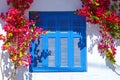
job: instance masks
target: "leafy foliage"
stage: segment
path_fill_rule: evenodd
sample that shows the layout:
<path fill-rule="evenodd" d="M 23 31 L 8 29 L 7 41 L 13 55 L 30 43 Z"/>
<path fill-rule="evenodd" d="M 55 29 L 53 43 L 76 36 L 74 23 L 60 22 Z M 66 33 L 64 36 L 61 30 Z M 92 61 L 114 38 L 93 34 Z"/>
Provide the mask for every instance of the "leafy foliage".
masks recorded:
<path fill-rule="evenodd" d="M 83 8 L 76 11 L 76 12 L 78 15 L 82 15 L 86 17 L 87 17 L 87 21 L 93 24 L 99 24 L 100 26 L 100 33 L 102 37 L 102 38 L 99 44 L 98 43 L 98 48 L 102 54 L 105 54 L 107 59 L 108 59 L 113 63 L 117 62 L 116 61 L 115 59 L 116 49 L 114 45 L 114 41 L 113 38 L 120 38 L 120 16 L 118 16 L 116 11 L 118 11 L 115 9 L 118 9 L 119 5 L 116 4 L 118 0 L 113 0 L 114 4 L 111 5 L 111 1 L 109 0 L 81 0 L 83 5 L 82 6 Z"/>
<path fill-rule="evenodd" d="M 35 38 L 40 38 L 39 34 L 44 34 L 47 32 L 45 31 L 41 28 L 37 28 L 34 21 L 29 21 L 29 19 L 25 17 L 24 11 L 29 8 L 30 4 L 34 1 L 32 0 L 8 0 L 8 5 L 11 4 L 12 4 L 13 7 L 9 9 L 7 13 L 6 14 L 2 13 L 1 14 L 0 16 L 5 23 L 3 27 L 3 28 L 6 33 L 6 35 L 5 36 L 1 34 L 0 37 L 0 39 L 4 41 L 4 43 L 2 47 L 2 50 L 7 50 L 9 54 L 9 57 L 12 61 L 16 69 L 17 68 L 18 68 L 22 66 L 28 66 L 31 62 L 31 56 L 29 52 L 28 51 L 29 47 L 31 47 L 30 43 L 31 41 L 37 39 Z M 23 3 L 25 4 L 22 4 Z"/>

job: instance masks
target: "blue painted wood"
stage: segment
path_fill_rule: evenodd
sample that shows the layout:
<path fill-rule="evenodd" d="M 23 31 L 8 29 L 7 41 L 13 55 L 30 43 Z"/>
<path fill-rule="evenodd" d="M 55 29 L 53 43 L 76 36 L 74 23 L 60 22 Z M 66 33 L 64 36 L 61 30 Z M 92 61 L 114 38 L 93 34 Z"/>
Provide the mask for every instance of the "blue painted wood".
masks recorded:
<path fill-rule="evenodd" d="M 43 50 L 46 51 L 48 50 L 48 39 L 46 35 L 44 35 L 44 37 L 42 39 L 43 42 L 42 47 Z M 42 66 L 47 67 L 48 67 L 48 58 L 46 58 L 42 60 Z"/>
<path fill-rule="evenodd" d="M 70 44 L 68 44 L 68 65 L 69 67 L 73 67 L 74 65 L 74 46 L 72 34 L 72 31 L 68 31 L 68 36 L 69 34 L 68 39 L 68 43 L 72 43 Z"/>
<path fill-rule="evenodd" d="M 81 16 L 74 14 L 74 12 L 29 12 L 30 16 L 37 14 L 35 13 L 39 14 L 39 17 L 41 21 L 36 23 L 37 27 L 41 27 L 45 29 L 46 30 L 50 30 L 51 32 L 45 35 L 39 35 L 43 38 L 41 38 L 42 42 L 42 48 L 38 48 L 40 47 L 34 42 L 31 42 L 32 48 L 30 48 L 30 52 L 32 55 L 32 64 L 30 66 L 30 71 L 33 72 L 70 72 L 68 71 L 77 72 L 82 72 L 86 71 L 86 23 L 85 19 Z M 76 54 L 80 54 L 80 61 L 78 61 L 80 64 L 80 66 L 74 66 L 75 61 L 74 60 L 75 56 L 74 58 L 74 39 L 78 38 L 79 40 L 76 45 L 78 45 L 78 47 L 77 49 L 81 50 L 79 51 L 81 52 Z M 49 49 L 48 46 L 48 39 L 51 38 L 55 39 L 55 53 L 52 53 Z M 48 66 L 49 61 L 48 60 L 49 56 L 53 55 L 54 54 L 55 58 L 55 66 Z M 61 39 L 63 39 L 67 40 L 67 43 L 63 44 L 68 47 L 63 47 L 65 46 L 61 47 Z M 68 61 L 64 63 L 67 64 L 67 66 L 62 66 L 62 59 L 66 59 Z M 62 53 L 65 53 L 63 51 L 66 51 L 67 48 L 67 54 L 68 55 L 61 56 Z M 40 41 L 36 42 L 40 44 Z M 41 66 L 38 66 L 38 64 L 41 64 Z M 31 16 L 30 19 L 31 20 L 32 20 Z M 64 49 L 62 51 L 61 51 L 61 49 Z M 51 43 L 50 43 L 51 45 L 53 44 Z M 37 57 L 35 56 L 38 55 Z M 41 49 L 43 50 L 40 50 Z M 41 51 L 43 52 L 40 52 Z M 65 58 L 62 58 L 63 57 Z"/>
<path fill-rule="evenodd" d="M 60 67 L 61 59 L 60 61 L 61 57 L 60 52 L 61 54 L 60 47 L 60 35 L 59 37 L 60 32 L 58 31 L 56 31 L 56 47 L 55 60 L 56 58 L 55 63 L 56 67 Z"/>

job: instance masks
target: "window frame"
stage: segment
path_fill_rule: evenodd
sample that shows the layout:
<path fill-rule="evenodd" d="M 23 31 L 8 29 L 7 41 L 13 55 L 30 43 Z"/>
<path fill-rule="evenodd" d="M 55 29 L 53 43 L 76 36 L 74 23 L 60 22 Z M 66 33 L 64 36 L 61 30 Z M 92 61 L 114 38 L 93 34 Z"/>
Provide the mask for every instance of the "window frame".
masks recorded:
<path fill-rule="evenodd" d="M 87 55 L 86 50 L 86 41 L 85 42 L 84 40 L 85 45 L 84 49 L 81 50 L 81 55 L 82 53 L 81 58 L 81 67 L 69 67 L 71 66 L 67 67 L 36 67 L 33 65 L 33 61 L 32 63 L 29 67 L 29 71 L 32 72 L 86 72 L 87 71 L 86 67 L 87 69 L 86 65 L 87 63 L 86 59 L 87 61 L 86 56 L 87 58 L 86 53 Z M 70 14 L 71 15 L 72 14 L 76 16 L 78 16 L 76 13 L 75 15 L 73 11 L 67 11 L 61 12 L 63 11 L 57 12 L 53 11 L 55 12 L 51 11 L 53 12 L 48 12 L 34 11 L 37 12 L 40 16 L 43 15 L 49 15 L 47 14 L 51 15 L 49 14 L 55 15 L 53 14 L 57 15 L 55 14 L 59 15 L 63 14 L 61 15 L 69 15 Z M 85 40 L 86 40 L 86 24 L 85 18 L 81 16 L 81 21 L 83 21 L 82 25 L 79 27 L 83 26 L 81 27 L 85 27 L 85 28 L 82 28 L 85 30 L 80 31 L 84 33 L 85 33 L 84 36 Z M 34 56 L 34 52 L 31 53 L 32 57 Z M 29 15 L 30 13 L 29 18 L 32 12 L 31 10 L 29 13 Z M 35 47 L 35 45 L 31 45 L 34 47 Z M 59 57 L 58 55 L 57 57 Z M 31 18 L 30 19 L 31 21 Z M 42 35 L 41 36 L 42 38 Z"/>

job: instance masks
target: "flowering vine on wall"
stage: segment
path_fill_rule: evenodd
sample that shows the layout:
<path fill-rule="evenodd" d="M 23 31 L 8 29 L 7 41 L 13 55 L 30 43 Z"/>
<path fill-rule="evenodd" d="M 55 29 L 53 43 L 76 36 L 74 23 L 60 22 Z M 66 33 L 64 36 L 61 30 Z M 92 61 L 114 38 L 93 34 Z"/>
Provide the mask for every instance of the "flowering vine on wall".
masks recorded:
<path fill-rule="evenodd" d="M 119 8 L 119 6 L 120 4 L 116 4 L 120 1 L 116 0 L 111 0 L 113 1 L 107 0 L 81 0 L 83 5 L 82 4 L 82 9 L 77 10 L 77 14 L 79 15 L 83 15 L 83 16 L 87 17 L 87 21 L 93 24 L 99 24 L 100 26 L 100 31 L 99 31 L 102 37 L 102 38 L 99 43 L 98 46 L 98 48 L 101 53 L 101 54 L 105 54 L 107 59 L 111 62 L 115 64 L 116 62 L 115 58 L 116 50 L 114 43 L 114 39 L 112 38 L 120 38 L 120 16 L 117 15 L 117 11 Z"/>
<path fill-rule="evenodd" d="M 32 5 L 33 1 L 34 0 L 7 0 L 7 4 L 11 6 L 11 8 L 5 13 L 7 14 L 1 13 L 0 18 L 6 23 L 3 26 L 4 32 L 5 30 L 6 34 L 5 36 L 1 34 L 0 35 L 0 39 L 3 40 L 4 44 L 3 43 L 2 50 L 5 51 L 6 49 L 9 55 L 10 60 L 11 58 L 13 65 L 14 63 L 14 69 L 10 76 L 11 77 L 8 77 L 8 80 L 9 80 L 9 79 L 14 80 L 15 72 L 16 74 L 16 69 L 20 68 L 24 66 L 29 66 L 29 65 L 31 62 L 31 56 L 29 52 L 28 51 L 29 47 L 31 47 L 30 43 L 31 41 L 37 39 L 35 38 L 40 38 L 39 34 L 44 34 L 47 32 L 42 29 L 43 28 L 38 28 L 35 26 L 35 22 L 33 21 L 29 21 L 29 19 L 25 17 L 25 13 L 24 15 L 25 10 L 29 9 L 31 3 Z M 4 80 L 4 76 L 2 79 Z"/>
<path fill-rule="evenodd" d="M 0 18 L 4 21 L 5 21 L 3 28 L 5 30 L 6 34 L 5 36 L 1 34 L 0 35 L 0 39 L 3 40 L 4 43 L 2 47 L 2 50 L 7 50 L 8 54 L 9 52 L 9 57 L 12 61 L 14 65 L 14 69 L 15 69 L 8 79 L 14 80 L 14 78 L 15 70 L 23 66 L 28 66 L 31 62 L 31 56 L 29 52 L 27 51 L 30 46 L 30 41 L 34 40 L 37 38 L 39 38 L 39 34 L 45 34 L 46 32 L 41 28 L 37 28 L 34 21 L 29 21 L 29 19 L 25 17 L 25 13 L 24 15 L 25 10 L 29 9 L 34 0 L 7 0 L 7 4 L 11 6 L 11 7 L 6 14 L 2 13 L 0 14 Z M 99 45 L 98 43 L 98 49 L 100 50 L 101 54 L 105 54 L 107 59 L 111 61 L 111 62 L 115 64 L 116 62 L 115 58 L 116 50 L 114 43 L 114 39 L 112 38 L 120 38 L 120 18 L 117 14 L 117 10 L 115 9 L 119 9 L 120 4 L 117 4 L 118 0 L 111 0 L 113 1 L 107 0 L 81 0 L 83 4 L 82 6 L 83 8 L 76 11 L 77 14 L 80 15 L 87 17 L 87 21 L 93 24 L 99 24 L 100 26 L 100 31 L 99 31 L 102 36 L 102 40 L 101 38 Z M 111 6 L 111 2 L 113 3 Z M 118 14 L 120 14 L 119 12 Z M 39 19 L 38 21 L 40 21 Z M 2 79 L 4 80 L 4 78 Z"/>

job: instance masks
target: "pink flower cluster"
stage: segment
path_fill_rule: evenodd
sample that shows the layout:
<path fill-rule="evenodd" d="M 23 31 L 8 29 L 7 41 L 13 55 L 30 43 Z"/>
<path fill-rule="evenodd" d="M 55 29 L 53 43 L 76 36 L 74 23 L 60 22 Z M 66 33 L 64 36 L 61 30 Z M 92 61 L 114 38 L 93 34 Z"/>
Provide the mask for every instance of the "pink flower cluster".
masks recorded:
<path fill-rule="evenodd" d="M 27 17 L 26 19 L 23 11 L 29 8 L 30 7 L 26 7 L 28 3 L 29 6 L 33 1 L 34 0 L 8 0 L 8 4 L 12 4 L 13 8 L 10 8 L 6 14 L 2 13 L 1 12 L 0 19 L 1 17 L 4 22 L 5 20 L 5 23 L 3 27 L 4 31 L 6 32 L 6 36 L 0 35 L 0 39 L 4 41 L 4 43 L 2 47 L 3 50 L 7 50 L 9 54 L 9 57 L 12 61 L 16 69 L 17 68 L 23 66 L 27 66 L 31 64 L 31 56 L 29 52 L 28 51 L 29 47 L 31 47 L 30 43 L 31 41 L 37 39 L 35 38 L 40 38 L 39 34 L 44 34 L 47 32 L 45 31 L 41 28 L 37 28 L 34 21 L 29 21 L 29 20 Z M 22 4 L 23 3 L 25 4 Z"/>
<path fill-rule="evenodd" d="M 10 5 L 11 5 L 15 8 L 24 12 L 25 10 L 30 8 L 30 4 L 34 3 L 33 2 L 33 0 L 7 0 L 7 4 Z"/>
<path fill-rule="evenodd" d="M 108 59 L 112 62 L 114 63 L 116 62 L 115 58 L 116 50 L 114 46 L 114 42 L 113 38 L 120 38 L 120 17 L 118 16 L 117 15 L 114 9 L 114 11 L 110 11 L 112 10 L 110 6 L 110 0 L 81 0 L 83 4 L 82 6 L 83 8 L 76 11 L 76 12 L 78 15 L 82 15 L 86 17 L 87 21 L 93 24 L 99 24 L 100 26 L 100 33 L 102 36 L 102 38 L 99 44 L 98 43 L 98 48 L 103 55 L 103 53 L 105 54 L 107 59 Z M 112 0 L 115 2 L 118 0 Z"/>

